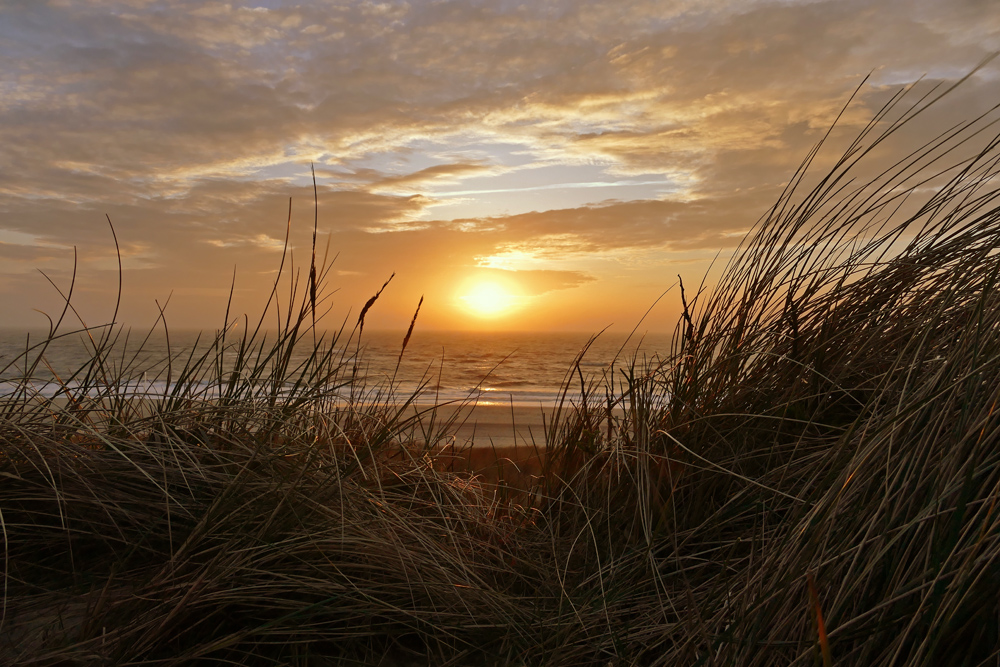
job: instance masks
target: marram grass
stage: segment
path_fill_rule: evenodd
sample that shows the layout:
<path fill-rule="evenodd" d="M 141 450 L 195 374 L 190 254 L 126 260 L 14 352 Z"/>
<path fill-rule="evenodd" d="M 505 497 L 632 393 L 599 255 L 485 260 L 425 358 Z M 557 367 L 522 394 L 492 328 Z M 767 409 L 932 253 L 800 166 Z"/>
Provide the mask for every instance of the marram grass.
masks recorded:
<path fill-rule="evenodd" d="M 0 518 L 3 575 L 0 662 L 12 665 L 160 665 L 187 664 L 305 665 L 996 665 L 1000 659 L 1000 252 L 1000 202 L 995 181 L 1000 151 L 991 113 L 947 130 L 899 162 L 871 172 L 881 150 L 943 93 L 916 98 L 911 91 L 892 98 L 839 161 L 815 179 L 808 161 L 738 250 L 716 288 L 682 295 L 684 307 L 670 353 L 653 363 L 625 359 L 604 379 L 568 374 L 567 387 L 582 381 L 584 399 L 565 402 L 533 464 L 538 475 L 499 479 L 473 475 L 439 449 L 453 424 L 417 420 L 390 387 L 359 385 L 351 358 L 336 355 L 364 324 L 324 340 L 315 331 L 325 303 L 323 263 L 312 263 L 309 289 L 292 293 L 278 336 L 218 334 L 206 353 L 174 362 L 166 399 L 126 400 L 113 390 L 135 371 L 112 353 L 117 329 L 93 329 L 93 358 L 55 400 L 33 395 L 28 377 L 44 366 L 45 342 L 20 359 L 26 380 L 0 403 Z M 293 368 L 291 350 L 316 352 Z"/>

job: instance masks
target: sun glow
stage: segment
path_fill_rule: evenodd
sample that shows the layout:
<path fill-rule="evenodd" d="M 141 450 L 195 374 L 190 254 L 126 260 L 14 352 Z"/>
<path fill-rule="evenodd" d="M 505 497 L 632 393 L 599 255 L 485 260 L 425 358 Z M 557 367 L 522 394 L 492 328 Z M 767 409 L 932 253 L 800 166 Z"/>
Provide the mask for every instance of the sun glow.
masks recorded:
<path fill-rule="evenodd" d="M 518 305 L 518 298 L 514 295 L 504 286 L 497 282 L 483 281 L 472 284 L 459 297 L 459 301 L 463 308 L 481 317 L 488 318 L 498 317 L 509 312 Z"/>

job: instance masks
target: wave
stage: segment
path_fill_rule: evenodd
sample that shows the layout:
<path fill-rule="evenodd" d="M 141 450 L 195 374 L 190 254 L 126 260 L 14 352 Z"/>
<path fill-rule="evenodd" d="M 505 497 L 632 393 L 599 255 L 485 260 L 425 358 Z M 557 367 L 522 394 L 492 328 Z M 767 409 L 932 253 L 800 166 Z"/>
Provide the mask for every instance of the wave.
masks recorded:
<path fill-rule="evenodd" d="M 174 397 L 207 402 L 219 400 L 227 393 L 218 383 L 194 382 L 179 386 L 175 383 L 168 384 L 164 381 L 145 381 L 139 380 L 113 385 L 89 383 L 85 386 L 75 381 L 63 383 L 43 380 L 25 381 L 0 380 L 0 401 L 9 400 L 95 399 L 162 400 Z M 332 388 L 328 391 L 317 390 L 314 396 L 320 400 L 346 403 L 381 396 L 396 400 L 412 400 L 418 404 L 472 402 L 479 404 L 540 404 L 553 405 L 560 400 L 561 392 L 539 389 L 523 390 L 507 387 L 477 387 L 451 388 L 440 385 L 422 387 L 396 386 L 390 393 L 381 393 L 378 387 L 357 387 L 353 393 L 349 387 Z M 242 401 L 268 401 L 273 396 L 280 400 L 301 396 L 303 392 L 292 383 L 286 383 L 276 392 L 271 384 L 263 382 L 251 391 L 241 390 L 236 397 Z M 512 387 L 531 385 L 526 382 L 511 382 Z"/>

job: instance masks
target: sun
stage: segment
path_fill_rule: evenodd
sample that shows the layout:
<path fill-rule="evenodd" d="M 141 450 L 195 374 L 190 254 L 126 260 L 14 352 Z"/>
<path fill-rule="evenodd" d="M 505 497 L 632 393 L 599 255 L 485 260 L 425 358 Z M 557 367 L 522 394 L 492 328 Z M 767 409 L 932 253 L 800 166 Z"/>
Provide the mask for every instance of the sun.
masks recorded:
<path fill-rule="evenodd" d="M 489 318 L 497 317 L 509 312 L 518 305 L 518 298 L 505 287 L 498 282 L 482 281 L 472 284 L 458 299 L 464 308 L 480 317 Z"/>

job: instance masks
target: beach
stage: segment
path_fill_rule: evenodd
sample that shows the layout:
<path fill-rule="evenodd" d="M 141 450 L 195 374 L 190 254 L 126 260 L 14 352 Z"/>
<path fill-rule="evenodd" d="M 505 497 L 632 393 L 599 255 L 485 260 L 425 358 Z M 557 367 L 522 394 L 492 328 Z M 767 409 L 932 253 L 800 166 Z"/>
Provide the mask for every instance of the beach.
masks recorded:
<path fill-rule="evenodd" d="M 446 430 L 453 445 L 458 448 L 469 446 L 503 448 L 527 446 L 543 446 L 545 442 L 545 431 L 551 424 L 556 409 L 552 406 L 515 404 L 516 405 L 482 404 L 456 405 L 438 406 L 432 413 L 431 406 L 420 405 L 412 407 L 411 412 L 425 428 L 432 428 L 432 415 L 435 424 L 452 422 Z M 563 413 L 570 409 L 564 405 Z"/>

